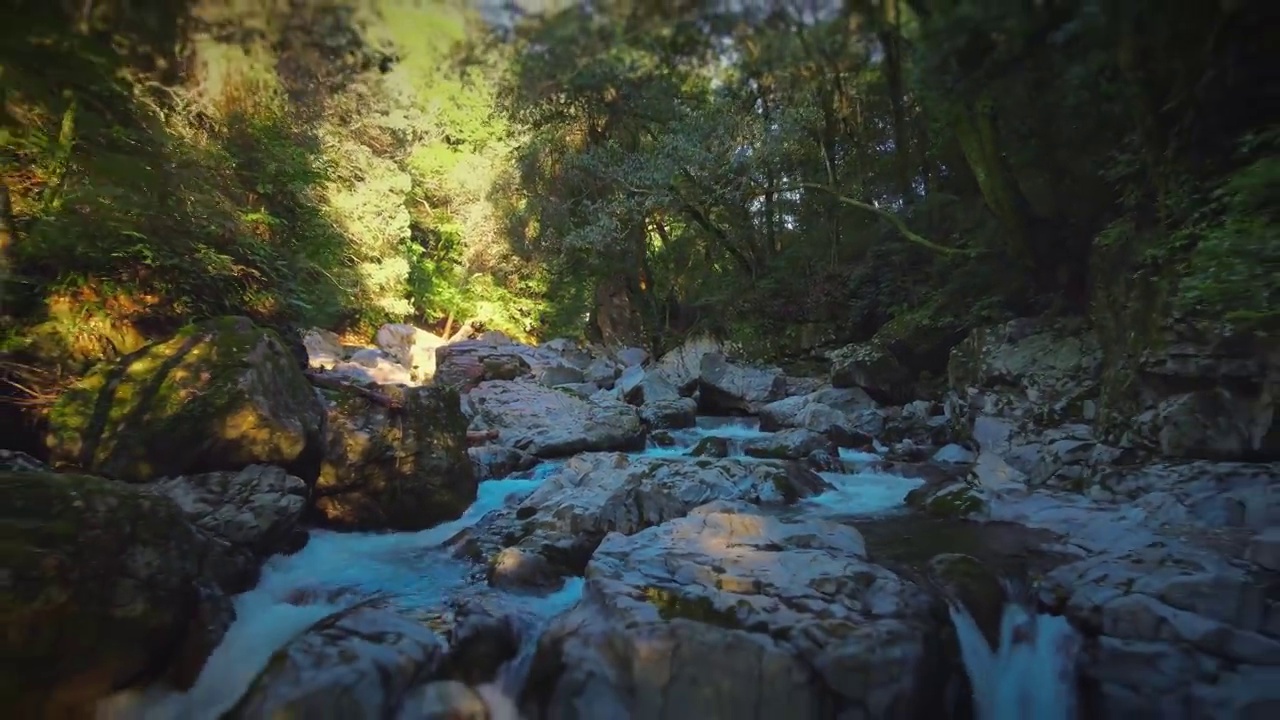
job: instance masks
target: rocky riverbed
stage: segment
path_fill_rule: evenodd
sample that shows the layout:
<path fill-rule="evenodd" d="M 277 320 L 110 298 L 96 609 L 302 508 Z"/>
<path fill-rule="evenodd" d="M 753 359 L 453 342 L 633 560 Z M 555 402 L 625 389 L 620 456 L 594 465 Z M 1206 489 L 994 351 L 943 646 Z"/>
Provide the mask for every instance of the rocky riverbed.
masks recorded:
<path fill-rule="evenodd" d="M 803 378 L 735 361 L 718 342 L 697 338 L 656 360 L 639 349 L 584 348 L 562 339 L 531 348 L 492 334 L 447 345 L 409 326 L 387 326 L 370 348 L 343 347 L 330 333 L 307 333 L 305 369 L 283 339 L 238 318 L 217 320 L 95 372 L 62 400 L 51 417 L 50 468 L 11 452 L 0 475 L 16 592 L 6 612 L 25 629 L 9 636 L 11 655 L 27 659 L 8 692 L 20 711 L 128 718 L 257 718 L 270 716 L 528 718 L 844 718 L 971 717 L 975 707 L 947 602 L 959 603 L 994 643 L 1012 579 L 1026 587 L 1028 607 L 1067 618 L 1079 637 L 1075 694 L 1083 711 L 1104 717 L 1257 718 L 1280 707 L 1280 473 L 1274 406 L 1280 367 L 1274 349 L 1184 338 L 1144 360 L 1140 397 L 1127 422 L 1101 421 L 1100 352 L 1085 329 L 1025 320 L 976 332 L 952 352 L 950 388 L 940 396 L 885 406 L 912 394 L 888 352 L 855 346 L 836 354 L 829 378 Z"/>

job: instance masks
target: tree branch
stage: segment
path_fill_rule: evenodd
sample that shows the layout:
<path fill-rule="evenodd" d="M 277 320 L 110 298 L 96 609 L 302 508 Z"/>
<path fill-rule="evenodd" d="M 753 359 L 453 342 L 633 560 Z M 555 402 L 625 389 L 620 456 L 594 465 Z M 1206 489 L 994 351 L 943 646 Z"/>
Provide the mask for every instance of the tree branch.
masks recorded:
<path fill-rule="evenodd" d="M 818 183 L 808 182 L 798 182 L 776 189 L 778 193 L 786 192 L 801 189 L 813 189 L 829 193 L 840 203 L 870 212 L 877 215 L 891 223 L 905 239 L 939 253 L 950 255 L 974 255 L 973 251 L 964 249 L 947 247 L 936 243 L 910 230 L 902 219 L 895 214 L 870 204 L 843 195 L 834 189 Z"/>

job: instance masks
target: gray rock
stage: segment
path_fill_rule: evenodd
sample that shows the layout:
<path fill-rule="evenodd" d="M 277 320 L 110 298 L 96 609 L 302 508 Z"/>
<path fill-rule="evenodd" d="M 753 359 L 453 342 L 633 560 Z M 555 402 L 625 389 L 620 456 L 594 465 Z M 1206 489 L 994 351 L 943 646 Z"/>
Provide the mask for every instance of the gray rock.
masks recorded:
<path fill-rule="evenodd" d="M 781 371 L 775 368 L 767 369 L 731 364 L 722 353 L 707 354 L 702 358 L 698 380 L 700 406 L 712 413 L 743 412 L 756 415 L 762 407 L 786 396 L 786 381 Z"/>
<path fill-rule="evenodd" d="M 765 437 L 750 439 L 743 443 L 742 449 L 745 454 L 752 457 L 796 460 L 805 458 L 815 452 L 825 452 L 833 455 L 838 453 L 835 444 L 824 435 L 801 428 L 790 428 Z"/>
<path fill-rule="evenodd" d="M 644 429 L 635 408 L 620 402 L 596 397 L 586 400 L 532 382 L 522 381 L 485 381 L 470 392 L 468 399 L 474 413 L 473 425 L 500 431 L 499 444 L 517 448 L 539 457 L 558 457 L 583 452 L 622 449 L 643 449 Z"/>
<path fill-rule="evenodd" d="M 359 607 L 327 617 L 279 650 L 227 718 L 243 719 L 281 717 L 336 717 L 374 720 L 392 716 L 409 687 L 428 676 L 440 666 L 447 646 L 433 631 L 407 618 L 372 607 Z"/>
<path fill-rule="evenodd" d="M 536 679 L 551 684 L 549 716 L 568 718 L 622 717 L 647 718 L 833 717 L 904 718 L 921 711 L 924 696 L 915 681 L 928 661 L 928 598 L 917 586 L 865 561 L 862 538 L 853 528 L 820 522 L 786 522 L 756 514 L 740 504 L 718 502 L 696 509 L 689 516 L 628 536 L 613 533 L 600 545 L 588 569 L 584 599 L 573 611 L 555 621 L 543 638 L 540 653 L 546 667 L 559 668 L 552 677 Z"/>
<path fill-rule="evenodd" d="M 296 549 L 305 539 L 305 531 L 300 529 L 299 523 L 309 497 L 309 489 L 304 481 L 288 474 L 281 468 L 264 465 L 253 465 L 238 472 L 218 472 L 162 479 L 145 487 L 172 499 L 193 524 L 212 535 L 264 557 L 282 551 Z"/>
<path fill-rule="evenodd" d="M 691 398 L 680 398 L 656 401 L 644 404 L 638 409 L 641 419 L 645 426 L 652 430 L 657 429 L 676 429 L 692 427 L 696 422 L 697 403 Z"/>

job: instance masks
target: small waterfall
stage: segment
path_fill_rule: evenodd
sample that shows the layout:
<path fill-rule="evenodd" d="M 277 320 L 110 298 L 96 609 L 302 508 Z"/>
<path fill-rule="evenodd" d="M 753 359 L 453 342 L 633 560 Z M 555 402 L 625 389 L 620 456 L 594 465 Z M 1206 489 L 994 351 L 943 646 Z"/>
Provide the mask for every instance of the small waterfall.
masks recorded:
<path fill-rule="evenodd" d="M 972 686 L 975 720 L 1075 720 L 1077 716 L 1075 665 L 1080 643 L 1078 635 L 1064 617 L 1034 613 L 1025 602 L 1006 602 L 1001 621 L 998 646 L 993 649 L 969 612 L 956 602 L 950 603 L 950 614 L 957 632 L 963 664 Z"/>

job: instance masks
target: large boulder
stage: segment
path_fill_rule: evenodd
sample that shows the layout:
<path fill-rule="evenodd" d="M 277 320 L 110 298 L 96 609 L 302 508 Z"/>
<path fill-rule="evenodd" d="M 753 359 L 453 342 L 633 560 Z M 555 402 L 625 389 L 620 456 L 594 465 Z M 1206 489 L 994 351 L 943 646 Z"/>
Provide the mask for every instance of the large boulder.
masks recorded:
<path fill-rule="evenodd" d="M 633 365 L 624 370 L 617 380 L 615 385 L 623 400 L 634 405 L 642 405 L 655 402 L 677 400 L 682 397 L 681 393 L 664 375 L 656 371 L 647 371 L 639 365 Z"/>
<path fill-rule="evenodd" d="M 721 342 L 709 336 L 699 336 L 688 339 L 682 344 L 666 353 L 654 363 L 653 369 L 661 374 L 684 395 L 692 394 L 697 387 L 701 372 L 701 365 L 703 357 L 710 354 L 723 353 L 725 349 Z"/>
<path fill-rule="evenodd" d="M 767 369 L 733 364 L 722 353 L 704 355 L 701 361 L 698 379 L 699 401 L 700 408 L 709 414 L 756 413 L 767 404 L 786 397 L 786 379 L 781 370 L 774 368 Z"/>
<path fill-rule="evenodd" d="M 314 507 L 321 518 L 332 526 L 350 529 L 419 530 L 457 517 L 476 499 L 477 477 L 466 451 L 466 423 L 456 391 L 441 387 L 383 388 L 389 403 L 351 389 L 325 390 L 328 397 L 327 443 L 314 490 Z"/>
<path fill-rule="evenodd" d="M 0 702 L 13 717 L 91 717 L 93 703 L 120 687 L 146 679 L 158 669 L 184 664 L 198 668 L 230 622 L 232 610 L 208 570 L 220 548 L 187 522 L 181 509 L 165 496 L 138 487 L 94 477 L 36 472 L 0 473 L 0 560 L 5 590 L 0 596 L 0 620 L 4 624 L 3 656 L 10 660 L 0 681 Z"/>
<path fill-rule="evenodd" d="M 257 462 L 294 469 L 316 459 L 321 451 L 323 410 L 304 374 L 278 335 L 242 317 L 223 317 L 190 327 L 166 342 L 153 344 L 114 363 L 99 366 L 60 397 L 50 412 L 47 442 L 52 463 L 128 482 L 145 482 L 160 477 L 221 470 L 236 470 Z"/>
<path fill-rule="evenodd" d="M 1207 328 L 1181 327 L 1169 330 L 1156 347 L 1149 348 L 1138 361 L 1135 376 L 1137 395 L 1136 419 L 1114 428 L 1122 441 L 1157 450 L 1162 454 L 1171 457 L 1234 460 L 1274 460 L 1280 458 L 1280 340 L 1259 336 L 1240 336 Z"/>
<path fill-rule="evenodd" d="M 761 430 L 776 431 L 788 428 L 800 428 L 828 435 L 839 444 L 848 445 L 859 444 L 879 435 L 884 428 L 884 417 L 868 394 L 859 388 L 826 388 L 805 395 L 793 396 L 767 404 L 759 412 Z"/>
<path fill-rule="evenodd" d="M 542 639 L 532 681 L 547 717 L 574 719 L 625 717 L 640 719 L 695 717 L 711 720 L 747 717 L 813 719 L 839 717 L 908 718 L 926 716 L 938 692 L 927 689 L 925 673 L 934 656 L 928 595 L 912 583 L 866 561 L 861 534 L 849 527 L 820 521 L 788 522 L 764 515 L 743 504 L 718 502 L 693 510 L 688 516 L 630 535 L 610 534 L 596 551 L 587 570 L 583 602 L 555 621 Z"/>
<path fill-rule="evenodd" d="M 873 340 L 849 345 L 834 351 L 830 354 L 831 366 L 831 384 L 837 388 L 860 388 L 878 402 L 889 404 L 900 404 L 911 400 L 915 389 L 913 373 L 905 367 L 887 345 Z"/>
<path fill-rule="evenodd" d="M 1090 637 L 1083 673 L 1096 684 L 1098 696 L 1093 703 L 1101 718 L 1163 717 L 1268 717 L 1280 704 L 1280 629 L 1277 625 L 1275 604 L 1257 572 L 1217 550 L 1223 542 L 1216 531 L 1202 531 L 1199 538 L 1182 528 L 1182 536 L 1152 537 L 1134 533 L 1141 541 L 1101 552 L 1048 573 L 1041 585 L 1041 600 L 1072 618 Z"/>
<path fill-rule="evenodd" d="M 752 457 L 796 460 L 805 458 L 816 452 L 824 452 L 834 456 L 838 451 L 834 443 L 823 434 L 800 428 L 789 428 L 765 437 L 753 438 L 744 442 L 742 447 L 745 454 Z"/>
<path fill-rule="evenodd" d="M 976 329 L 952 351 L 948 367 L 950 383 L 956 391 L 965 392 L 969 388 L 998 388 L 1012 392 L 1017 399 L 1036 405 L 1065 419 L 1083 419 L 1086 401 L 1097 400 L 1102 369 L 1102 351 L 1095 335 L 1077 322 L 1053 322 L 1037 319 L 1019 319 L 996 326 Z"/>
<path fill-rule="evenodd" d="M 325 375 L 364 385 L 386 385 L 393 384 L 414 385 L 419 384 L 415 379 L 415 374 L 406 366 L 395 360 L 385 352 L 377 348 L 364 348 L 354 351 L 348 360 L 341 361 L 326 370 Z"/>
<path fill-rule="evenodd" d="M 341 340 L 337 334 L 323 329 L 313 328 L 302 332 L 302 343 L 307 352 L 309 366 L 313 368 L 328 369 L 345 359 L 346 355 Z"/>
<path fill-rule="evenodd" d="M 253 465 L 238 472 L 226 471 L 162 479 L 147 486 L 148 490 L 165 495 L 174 501 L 192 524 L 209 534 L 262 558 L 276 553 L 296 550 L 306 542 L 306 532 L 299 523 L 308 504 L 310 489 L 304 481 L 275 466 Z"/>
<path fill-rule="evenodd" d="M 394 716 L 411 687 L 429 678 L 442 664 L 446 647 L 441 637 L 417 622 L 388 611 L 366 606 L 358 606 L 323 619 L 276 652 L 237 705 L 225 716 L 230 720 L 250 720 L 291 717 L 339 717 L 354 720 L 379 720 Z"/>
<path fill-rule="evenodd" d="M 398 363 L 408 369 L 412 378 L 420 382 L 432 379 L 436 370 L 436 349 L 447 342 L 442 338 L 422 329 L 404 323 L 389 323 L 380 327 L 375 336 L 376 345 Z"/>
<path fill-rule="evenodd" d="M 770 432 L 784 428 L 802 428 L 800 414 L 811 405 L 824 405 L 843 414 L 853 414 L 876 407 L 876 403 L 862 388 L 825 388 L 802 395 L 787 397 L 760 408 L 760 429 Z M 814 431 L 819 428 L 807 428 Z"/>
<path fill-rule="evenodd" d="M 619 401 L 597 396 L 587 399 L 533 382 L 521 380 L 512 382 L 484 381 L 467 395 L 467 408 L 472 417 L 472 428 L 499 430 L 499 443 L 523 450 L 539 457 L 556 457 L 591 451 L 643 449 L 645 429 L 635 408 Z"/>
<path fill-rule="evenodd" d="M 476 339 L 445 344 L 436 348 L 435 384 L 455 388 L 462 392 L 467 392 L 482 382 L 494 380 L 512 380 L 532 374 L 533 370 L 530 360 L 534 349 L 511 343 L 494 343 Z"/>
<path fill-rule="evenodd" d="M 820 493 L 831 487 L 819 476 L 797 463 L 730 459 L 635 457 L 614 453 L 576 455 L 546 479 L 540 487 L 521 502 L 483 523 L 477 532 L 498 537 L 505 544 L 548 557 L 566 573 L 579 573 L 595 546 L 609 532 L 628 534 L 680 517 L 696 507 L 713 500 L 737 500 L 761 505 L 782 506 Z"/>

